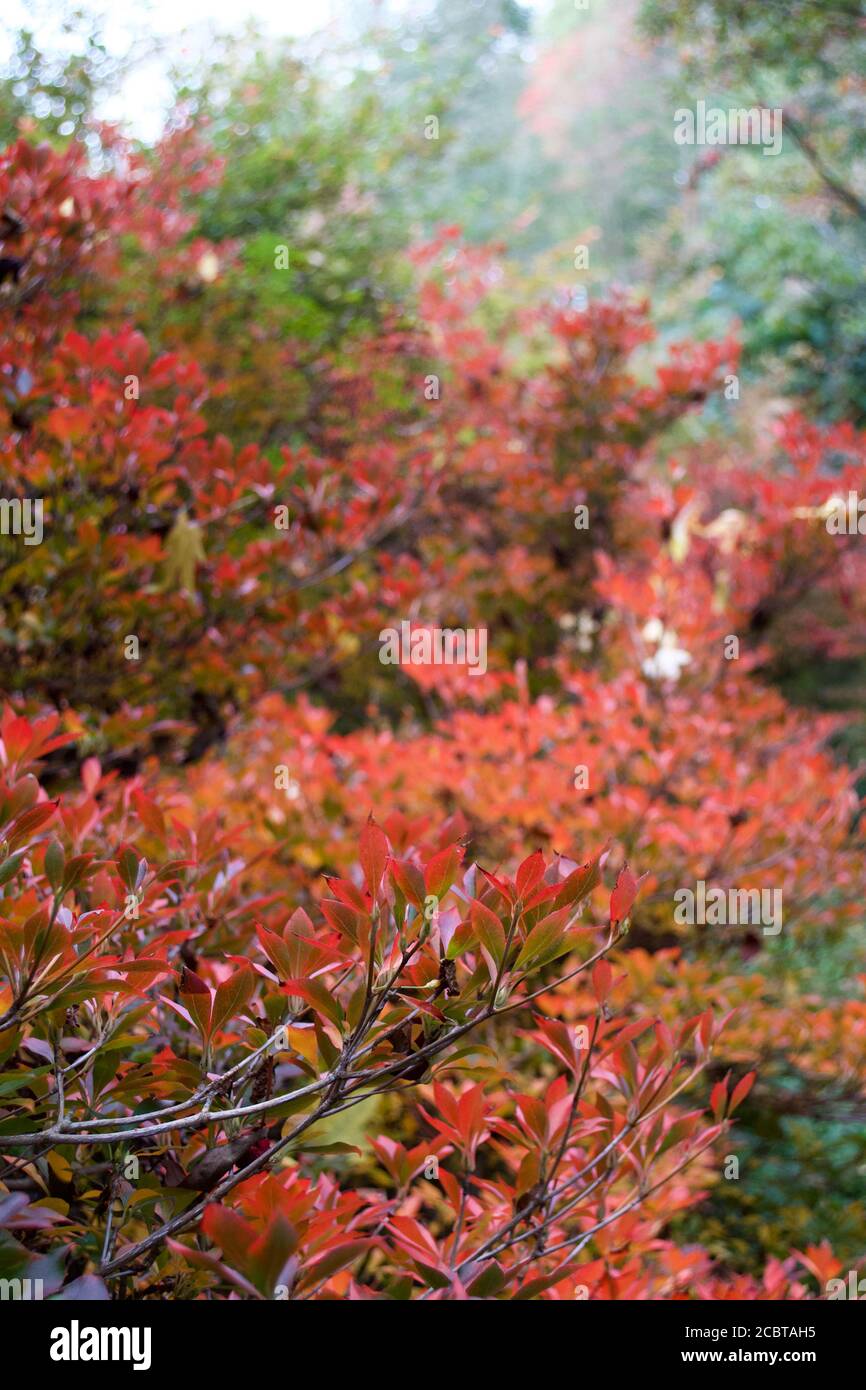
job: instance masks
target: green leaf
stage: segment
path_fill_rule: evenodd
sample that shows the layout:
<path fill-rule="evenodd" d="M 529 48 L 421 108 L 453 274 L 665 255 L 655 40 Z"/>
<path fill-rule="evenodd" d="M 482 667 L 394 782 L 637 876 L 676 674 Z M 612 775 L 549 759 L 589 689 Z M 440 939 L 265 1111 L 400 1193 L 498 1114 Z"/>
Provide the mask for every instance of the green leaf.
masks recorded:
<path fill-rule="evenodd" d="M 4 885 L 15 876 L 25 856 L 25 852 L 22 851 L 11 856 L 0 867 L 0 886 Z"/>
<path fill-rule="evenodd" d="M 566 907 L 554 912 L 540 921 L 529 933 L 516 960 L 515 969 L 538 968 L 570 950 L 573 940 L 565 932 L 565 926 L 571 914 L 571 909 Z"/>
<path fill-rule="evenodd" d="M 56 894 L 63 882 L 65 863 L 65 853 L 58 841 L 52 840 L 46 851 L 44 862 L 46 875 Z"/>
<path fill-rule="evenodd" d="M 497 967 L 501 965 L 505 951 L 506 936 L 504 928 L 498 916 L 478 900 L 472 903 L 470 914 L 471 925 L 477 938 L 486 949 L 495 962 Z"/>

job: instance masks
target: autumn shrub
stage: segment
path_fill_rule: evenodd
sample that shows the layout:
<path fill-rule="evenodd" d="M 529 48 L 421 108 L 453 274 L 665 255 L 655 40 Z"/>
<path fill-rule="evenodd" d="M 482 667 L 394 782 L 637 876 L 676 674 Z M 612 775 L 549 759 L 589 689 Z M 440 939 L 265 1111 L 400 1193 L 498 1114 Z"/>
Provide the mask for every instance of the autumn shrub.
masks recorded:
<path fill-rule="evenodd" d="M 308 345 L 249 323 L 241 246 L 201 238 L 190 204 L 220 185 L 221 168 L 200 133 L 177 129 L 151 160 L 105 131 L 103 172 L 89 168 L 81 149 L 14 144 L 0 160 L 0 368 L 4 494 L 45 503 L 43 543 L 5 536 L 0 618 L 5 651 L 0 830 L 0 1132 L 4 1269 L 70 1296 L 309 1298 L 801 1298 L 819 1293 L 853 1251 L 857 1233 L 784 1220 L 769 1239 L 744 1216 L 748 1250 L 717 1233 L 737 1107 L 753 1144 L 763 1115 L 783 1123 L 826 1105 L 848 1135 L 863 1094 L 866 1006 L 850 963 L 862 925 L 862 812 L 853 774 L 827 747 L 840 721 L 791 710 L 767 678 L 780 651 L 860 649 L 857 547 L 823 527 L 826 497 L 862 478 L 863 439 L 845 426 L 822 432 L 796 417 L 780 426 L 773 475 L 738 457 L 719 467 L 665 450 L 668 431 L 719 393 L 738 356 L 735 342 L 657 346 L 646 306 L 616 294 L 580 313 L 554 297 L 526 308 L 494 253 L 464 246 L 453 227 L 411 251 L 412 286 L 311 359 Z M 405 621 L 489 632 L 488 670 L 382 665 L 382 632 Z M 718 929 L 676 922 L 674 895 L 701 880 L 747 891 L 772 883 L 785 900 L 781 938 L 751 922 Z M 846 969 L 805 967 L 821 952 Z"/>
<path fill-rule="evenodd" d="M 603 855 L 580 865 L 532 853 L 512 880 L 463 863 L 462 848 L 448 844 L 423 862 L 411 844 L 393 845 L 372 820 L 358 842 L 363 879 L 329 879 L 318 927 L 301 907 L 287 919 L 276 903 L 244 900 L 215 866 L 221 845 L 203 827 L 166 826 L 158 808 L 141 797 L 135 809 L 89 765 L 82 794 L 63 809 L 41 795 L 32 769 L 58 742 L 53 719 L 32 724 L 9 713 L 3 720 L 4 968 L 7 984 L 0 1030 L 9 1080 L 3 1146 L 47 1160 L 45 1196 L 34 1219 L 41 1249 L 28 1251 L 7 1232 L 5 1257 L 23 1277 L 138 1274 L 141 1289 L 235 1289 L 260 1297 L 328 1295 L 339 1272 L 362 1263 L 350 1285 L 360 1295 L 530 1296 L 600 1278 L 606 1262 L 576 1260 L 594 1238 L 628 1240 L 635 1279 L 638 1252 L 659 1226 L 656 1194 L 670 1186 L 675 1207 L 694 1198 L 685 1176 L 719 1136 L 754 1078 L 714 1087 L 709 1120 L 680 1100 L 707 1063 L 719 1027 L 707 1011 L 674 1030 L 647 1018 L 630 1023 L 607 1007 L 615 976 L 606 956 L 626 929 L 639 881 L 621 869 L 602 925 L 580 919 L 583 902 L 600 880 Z M 356 1180 L 342 1193 L 329 1177 L 305 1173 L 304 1158 L 346 1151 L 345 1143 L 317 1143 L 317 1125 L 355 1104 L 429 1078 L 430 1099 L 418 1112 L 431 1133 L 410 1151 L 383 1136 L 374 1147 L 394 1196 Z M 586 973 L 594 1000 L 578 1029 L 540 1016 L 525 1037 L 536 1084 L 523 1096 L 511 1092 L 508 1037 L 546 991 Z M 199 932 L 179 924 L 213 912 L 232 927 L 235 953 L 199 954 Z M 110 842 L 139 819 L 146 835 L 166 844 L 167 862 L 152 866 L 129 843 L 105 858 Z M 204 1253 L 182 1237 L 199 1223 L 220 1252 Z M 441 1180 L 441 1191 L 408 1193 L 418 1173 Z M 430 1076 L 437 1059 L 446 1059 L 451 1086 Z M 647 1287 L 663 1276 L 647 1248 Z M 11 1226 L 19 1226 L 23 1205 L 12 1201 Z M 464 1066 L 484 1077 L 473 1084 L 460 1078 Z M 419 1224 L 421 1205 L 430 1205 L 432 1222 Z M 281 1154 L 290 1164 L 265 1175 Z"/>

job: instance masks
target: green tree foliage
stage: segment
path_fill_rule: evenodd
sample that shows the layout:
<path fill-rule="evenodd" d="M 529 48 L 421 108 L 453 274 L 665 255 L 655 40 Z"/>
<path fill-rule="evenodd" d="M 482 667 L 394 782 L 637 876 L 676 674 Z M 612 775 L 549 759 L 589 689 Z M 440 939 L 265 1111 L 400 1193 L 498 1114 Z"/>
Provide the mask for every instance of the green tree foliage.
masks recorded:
<path fill-rule="evenodd" d="M 35 24 L 10 35 L 11 49 L 5 73 L 0 78 L 0 143 L 7 146 L 19 133 L 22 120 L 36 137 L 58 140 L 87 136 L 97 99 L 115 86 L 127 63 L 108 53 L 98 21 L 86 6 L 75 4 L 45 4 L 43 0 L 34 0 L 29 9 Z M 38 37 L 38 20 L 53 19 L 57 36 L 49 46 Z"/>
<path fill-rule="evenodd" d="M 866 281 L 866 192 L 861 169 L 866 142 L 866 32 L 860 3 L 812 0 L 756 5 L 715 0 L 697 5 L 679 0 L 645 0 L 643 18 L 647 33 L 672 45 L 681 63 L 676 106 L 700 99 L 725 108 L 759 106 L 783 109 L 784 147 L 779 158 L 765 158 L 759 149 L 683 150 L 688 194 L 675 214 L 655 262 L 664 280 L 692 281 L 691 308 L 708 332 L 733 314 L 742 320 L 746 361 L 756 372 L 780 363 L 779 383 L 827 417 L 866 420 Z"/>

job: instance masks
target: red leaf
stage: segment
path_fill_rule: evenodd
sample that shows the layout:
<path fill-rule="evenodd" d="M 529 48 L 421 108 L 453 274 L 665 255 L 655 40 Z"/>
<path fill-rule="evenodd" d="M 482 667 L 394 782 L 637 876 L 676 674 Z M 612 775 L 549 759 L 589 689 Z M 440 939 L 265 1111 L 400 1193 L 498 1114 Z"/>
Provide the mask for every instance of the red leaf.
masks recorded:
<path fill-rule="evenodd" d="M 751 1090 L 756 1078 L 756 1071 L 751 1071 L 744 1076 L 735 1086 L 732 1095 L 729 1109 L 729 1113 L 733 1112 L 743 1100 L 745 1100 Z"/>
<path fill-rule="evenodd" d="M 612 968 L 606 960 L 598 960 L 593 968 L 592 973 L 592 987 L 599 1004 L 604 1002 L 610 990 L 612 981 Z"/>
<path fill-rule="evenodd" d="M 637 879 L 625 864 L 620 871 L 610 899 L 610 924 L 616 924 L 624 921 L 629 914 L 636 897 L 642 879 Z"/>
<path fill-rule="evenodd" d="M 336 1245 L 306 1269 L 298 1282 L 298 1289 L 315 1284 L 337 1272 L 379 1243 L 374 1239 L 369 1237 L 354 1240 Z"/>
<path fill-rule="evenodd" d="M 360 838 L 360 860 L 365 876 L 368 889 L 373 897 L 377 895 L 389 856 L 389 850 L 387 838 L 379 826 L 370 818 L 362 830 Z"/>
<path fill-rule="evenodd" d="M 516 876 L 516 884 L 519 897 L 524 900 L 543 876 L 545 868 L 544 858 L 541 850 L 537 850 L 523 861 L 518 868 Z"/>
<path fill-rule="evenodd" d="M 132 793 L 132 800 L 137 814 L 143 825 L 154 834 L 161 838 L 165 837 L 166 829 L 165 823 L 162 813 L 156 803 L 139 791 Z"/>
<path fill-rule="evenodd" d="M 209 1204 L 203 1214 L 201 1224 L 203 1231 L 207 1237 L 220 1247 L 225 1258 L 232 1264 L 243 1269 L 246 1263 L 249 1251 L 256 1239 L 256 1230 L 236 1212 L 218 1204 Z"/>
<path fill-rule="evenodd" d="M 501 922 L 494 912 L 476 899 L 471 905 L 470 914 L 471 925 L 477 938 L 490 954 L 498 967 L 501 963 L 505 950 L 506 934 Z"/>
<path fill-rule="evenodd" d="M 424 908 L 425 887 L 424 878 L 419 868 L 412 863 L 391 859 L 389 863 L 389 869 L 393 882 L 406 900 L 420 911 Z"/>
<path fill-rule="evenodd" d="M 718 1082 L 712 1089 L 710 1097 L 710 1107 L 715 1119 L 719 1121 L 724 1113 L 727 1096 L 727 1077 L 723 1080 Z"/>
<path fill-rule="evenodd" d="M 557 908 L 569 905 L 576 905 L 591 892 L 601 879 L 601 866 L 609 851 L 603 849 L 592 860 L 572 871 L 562 883 L 555 902 Z"/>
<path fill-rule="evenodd" d="M 320 980 L 314 979 L 307 980 L 289 979 L 283 987 L 283 993 L 302 997 L 319 1013 L 340 1027 L 343 1021 L 343 1012 L 339 1003 Z"/>
<path fill-rule="evenodd" d="M 32 835 L 55 816 L 59 802 L 53 801 L 40 804 L 22 813 L 12 824 L 6 836 L 9 849 L 13 850 L 30 839 Z"/>
<path fill-rule="evenodd" d="M 212 997 L 210 989 L 200 977 L 184 965 L 181 979 L 180 990 L 189 1011 L 207 1044 L 211 1034 L 211 1021 Z"/>
<path fill-rule="evenodd" d="M 464 852 L 461 846 L 452 845 L 433 856 L 425 867 L 424 877 L 427 893 L 442 899 L 456 879 L 460 869 Z"/>
<path fill-rule="evenodd" d="M 242 1010 L 249 1001 L 255 988 L 256 978 L 251 968 L 247 967 L 236 971 L 226 980 L 218 986 L 213 1004 L 210 1028 L 212 1035 L 220 1030 L 226 1022 Z"/>

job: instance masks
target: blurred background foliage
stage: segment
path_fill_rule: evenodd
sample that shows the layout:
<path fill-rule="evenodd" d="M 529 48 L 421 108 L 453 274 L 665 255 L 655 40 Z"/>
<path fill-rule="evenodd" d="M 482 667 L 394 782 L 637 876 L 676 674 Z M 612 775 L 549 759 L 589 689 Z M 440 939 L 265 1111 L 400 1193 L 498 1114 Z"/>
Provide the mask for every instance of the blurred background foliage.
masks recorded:
<path fill-rule="evenodd" d="M 168 122 L 199 121 L 225 166 L 221 181 L 189 194 L 190 234 L 227 244 L 227 267 L 209 297 L 179 293 L 173 311 L 148 324 L 141 305 L 136 316 L 156 344 L 192 347 L 217 382 L 223 368 L 239 389 L 210 403 L 214 426 L 273 446 L 302 437 L 315 397 L 316 359 L 374 331 L 411 323 L 407 247 L 444 225 L 458 224 L 469 243 L 499 243 L 516 268 L 510 294 L 602 292 L 617 284 L 650 297 L 661 341 L 737 332 L 744 346 L 740 400 L 734 412 L 706 411 L 677 444 L 757 439 L 788 397 L 819 419 L 866 422 L 866 25 L 860 0 L 589 0 L 585 10 L 566 0 L 530 6 L 511 0 L 426 0 L 406 7 L 347 0 L 338 26 L 303 40 L 277 39 L 251 28 L 212 37 L 185 58 L 143 31 L 123 56 L 108 50 L 99 13 L 90 7 L 53 5 L 50 41 L 38 25 L 14 35 L 0 85 L 0 137 L 87 141 L 95 162 L 112 158 L 97 125 L 106 94 L 119 94 L 135 65 L 158 54 L 171 76 L 178 112 Z M 766 1258 L 827 1238 L 840 1254 L 856 1255 L 866 1144 L 864 1116 L 811 1114 L 808 1077 L 790 1076 L 786 1082 L 802 1114 L 780 1116 L 747 1106 L 737 1127 L 741 1180 L 718 1183 L 700 1210 L 678 1220 L 678 1238 L 698 1240 L 732 1268 L 758 1271 Z M 753 147 L 681 148 L 673 141 L 673 112 L 700 99 L 722 107 L 783 107 L 784 144 L 776 159 Z M 866 674 L 859 663 L 778 666 L 775 675 L 791 699 L 847 712 L 862 708 Z M 826 943 L 819 981 L 812 959 L 800 962 L 811 989 L 828 991 L 862 959 L 863 942 Z M 840 755 L 866 761 L 864 724 L 854 720 L 839 741 Z M 274 247 L 289 249 L 290 274 L 273 276 Z M 589 266 L 573 268 L 577 245 L 589 247 Z M 262 390 L 264 371 L 271 371 L 280 389 Z"/>

